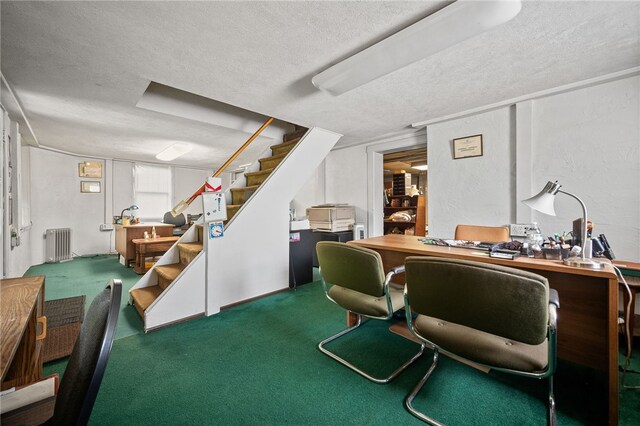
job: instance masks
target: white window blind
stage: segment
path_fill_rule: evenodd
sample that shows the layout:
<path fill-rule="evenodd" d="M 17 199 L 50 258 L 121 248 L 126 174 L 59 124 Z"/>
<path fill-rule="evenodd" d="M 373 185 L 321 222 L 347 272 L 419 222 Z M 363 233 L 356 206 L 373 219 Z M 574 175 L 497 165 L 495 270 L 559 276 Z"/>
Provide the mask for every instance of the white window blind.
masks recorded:
<path fill-rule="evenodd" d="M 134 204 L 139 207 L 138 214 L 139 218 L 143 221 L 161 221 L 165 212 L 171 210 L 170 202 L 171 198 L 172 177 L 170 167 L 135 164 L 134 169 Z"/>

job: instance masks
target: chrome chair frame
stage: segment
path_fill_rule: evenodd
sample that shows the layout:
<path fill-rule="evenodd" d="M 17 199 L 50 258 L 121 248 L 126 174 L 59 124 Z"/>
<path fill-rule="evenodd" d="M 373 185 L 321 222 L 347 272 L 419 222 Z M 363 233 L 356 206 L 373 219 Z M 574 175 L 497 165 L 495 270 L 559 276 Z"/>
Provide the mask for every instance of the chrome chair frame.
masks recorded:
<path fill-rule="evenodd" d="M 388 315 L 380 317 L 364 315 L 355 313 L 357 317 L 356 324 L 334 335 L 323 340 L 318 344 L 318 348 L 321 352 L 361 375 L 374 383 L 383 384 L 389 383 L 422 355 L 425 347 L 422 343 L 419 352 L 401 365 L 388 376 L 384 378 L 378 378 L 373 376 L 352 364 L 341 357 L 325 348 L 325 345 L 355 330 L 361 326 L 363 316 L 371 319 L 388 320 L 392 318 L 394 313 L 391 300 L 389 293 L 389 287 L 392 277 L 397 274 L 404 273 L 404 266 L 399 266 L 394 268 L 385 276 L 384 289 Z M 340 306 L 337 302 L 330 297 L 328 293 L 329 288 L 323 277 L 321 269 L 320 270 L 321 279 L 326 297 L 334 303 Z"/>
<path fill-rule="evenodd" d="M 405 285 L 404 295 L 404 299 L 407 323 L 408 327 L 412 334 L 425 344 L 433 347 L 433 360 L 431 365 L 424 376 L 405 398 L 404 404 L 408 411 L 416 417 L 429 424 L 436 426 L 444 426 L 444 424 L 427 415 L 413 407 L 413 401 L 417 395 L 421 390 L 437 365 L 439 354 L 441 352 L 448 355 L 452 355 L 460 359 L 464 359 L 482 367 L 521 376 L 540 379 L 549 378 L 548 397 L 547 424 L 553 426 L 557 424 L 553 386 L 553 375 L 555 371 L 557 363 L 557 309 L 559 305 L 557 298 L 550 297 L 549 304 L 549 319 L 547 327 L 548 351 L 548 362 L 546 370 L 539 373 L 526 372 L 487 365 L 471 360 L 465 358 L 447 351 L 420 335 L 415 329 L 412 319 L 412 313 L 407 294 L 407 289 Z M 556 290 L 550 289 L 550 294 Z"/>

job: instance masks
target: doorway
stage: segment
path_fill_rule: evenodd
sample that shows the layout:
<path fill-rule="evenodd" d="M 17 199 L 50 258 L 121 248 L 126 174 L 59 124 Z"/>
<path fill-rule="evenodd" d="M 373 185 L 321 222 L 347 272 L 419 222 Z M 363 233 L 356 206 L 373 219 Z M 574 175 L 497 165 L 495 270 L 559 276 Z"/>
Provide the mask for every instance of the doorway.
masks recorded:
<path fill-rule="evenodd" d="M 427 147 L 417 148 L 383 154 L 384 213 L 383 228 L 383 234 L 398 234 L 424 236 L 428 234 L 428 209 L 427 204 L 428 178 Z"/>

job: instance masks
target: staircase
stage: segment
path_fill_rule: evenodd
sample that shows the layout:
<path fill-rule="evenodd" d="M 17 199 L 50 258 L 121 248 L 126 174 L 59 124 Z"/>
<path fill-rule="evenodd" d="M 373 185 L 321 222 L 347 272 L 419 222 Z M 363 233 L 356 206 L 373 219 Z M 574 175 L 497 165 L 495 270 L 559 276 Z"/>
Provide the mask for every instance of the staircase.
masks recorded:
<path fill-rule="evenodd" d="M 145 319 L 145 311 L 171 284 L 198 255 L 203 249 L 203 225 L 195 225 L 197 240 L 192 242 L 181 242 L 182 239 L 177 242 L 178 258 L 179 262 L 160 265 L 156 265 L 153 270 L 157 276 L 157 284 L 140 288 L 133 288 L 130 293 L 131 302 L 141 317 Z"/>
<path fill-rule="evenodd" d="M 203 249 L 203 226 L 197 223 L 195 230 L 191 229 L 164 255 L 130 291 L 130 301 L 145 322 L 145 332 L 155 328 L 204 314 L 204 298 L 197 294 L 204 293 L 205 279 L 204 256 L 199 256 Z M 307 132 L 306 128 L 296 127 L 294 131 L 283 136 L 283 142 L 270 147 L 271 156 L 258 159 L 259 170 L 245 173 L 245 186 L 237 186 L 243 182 L 236 182 L 227 195 L 227 219 L 225 226 L 260 187 Z M 168 316 L 173 318 L 165 321 Z M 192 298 L 189 303 L 186 298 Z"/>
<path fill-rule="evenodd" d="M 271 156 L 259 159 L 259 170 L 254 172 L 248 172 L 244 174 L 246 181 L 246 186 L 242 187 L 235 187 L 231 188 L 231 204 L 227 204 L 227 223 L 238 212 L 241 207 L 253 194 L 267 178 L 299 141 L 308 130 L 305 128 L 297 128 L 295 131 L 284 135 L 282 143 L 271 146 Z"/>

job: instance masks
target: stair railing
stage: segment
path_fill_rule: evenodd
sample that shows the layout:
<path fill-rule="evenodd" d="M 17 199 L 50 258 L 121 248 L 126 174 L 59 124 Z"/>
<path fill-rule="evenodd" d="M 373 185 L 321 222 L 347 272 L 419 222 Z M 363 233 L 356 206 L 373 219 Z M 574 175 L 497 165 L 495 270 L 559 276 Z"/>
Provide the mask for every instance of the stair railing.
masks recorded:
<path fill-rule="evenodd" d="M 259 135 L 274 119 L 270 116 L 259 129 L 235 152 L 211 177 L 217 177 L 241 154 Z M 186 200 L 181 201 L 171 210 L 171 214 L 175 217 L 185 211 L 190 204 L 201 194 L 204 192 L 206 185 L 206 181 Z"/>

